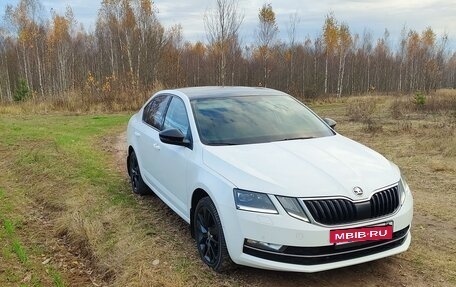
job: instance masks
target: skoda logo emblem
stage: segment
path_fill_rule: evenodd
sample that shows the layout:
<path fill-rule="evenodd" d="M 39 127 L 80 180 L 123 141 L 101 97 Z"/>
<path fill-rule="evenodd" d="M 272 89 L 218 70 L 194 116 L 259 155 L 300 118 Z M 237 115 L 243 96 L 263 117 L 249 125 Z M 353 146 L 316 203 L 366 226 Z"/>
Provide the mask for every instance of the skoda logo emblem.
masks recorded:
<path fill-rule="evenodd" d="M 363 190 L 359 187 L 355 187 L 354 186 L 353 191 L 357 196 L 362 196 L 363 194 Z"/>

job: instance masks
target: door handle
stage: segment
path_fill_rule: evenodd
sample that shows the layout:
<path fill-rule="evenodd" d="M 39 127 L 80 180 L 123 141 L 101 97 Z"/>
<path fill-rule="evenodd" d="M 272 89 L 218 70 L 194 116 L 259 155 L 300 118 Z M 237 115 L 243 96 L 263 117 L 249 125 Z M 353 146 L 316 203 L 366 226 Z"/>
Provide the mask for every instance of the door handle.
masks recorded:
<path fill-rule="evenodd" d="M 136 137 L 140 137 L 141 135 L 139 132 L 135 131 L 134 134 Z"/>
<path fill-rule="evenodd" d="M 153 146 L 156 150 L 160 150 L 160 145 L 159 145 L 155 143 L 154 142 Z"/>

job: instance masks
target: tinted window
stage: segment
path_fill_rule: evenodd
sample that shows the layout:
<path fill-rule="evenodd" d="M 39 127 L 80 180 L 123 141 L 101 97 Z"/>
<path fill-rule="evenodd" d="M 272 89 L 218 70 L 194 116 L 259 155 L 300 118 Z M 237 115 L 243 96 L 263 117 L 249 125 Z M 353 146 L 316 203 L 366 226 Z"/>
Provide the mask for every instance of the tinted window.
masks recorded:
<path fill-rule="evenodd" d="M 198 99 L 192 100 L 192 107 L 196 121 L 199 135 L 203 143 L 210 145 L 220 145 L 245 144 L 319 137 L 329 136 L 335 134 L 307 108 L 302 104 L 290 96 L 240 96 L 238 97 L 214 98 Z"/>
<path fill-rule="evenodd" d="M 146 106 L 143 113 L 143 121 L 152 126 L 160 130 L 163 122 L 164 113 L 165 113 L 170 97 L 169 95 L 158 95 L 151 100 Z"/>
<path fill-rule="evenodd" d="M 189 123 L 187 114 L 185 106 L 182 100 L 177 97 L 173 97 L 168 108 L 167 112 L 163 126 L 163 130 L 174 128 L 179 129 L 182 133 L 188 137 L 190 132 L 189 127 Z"/>

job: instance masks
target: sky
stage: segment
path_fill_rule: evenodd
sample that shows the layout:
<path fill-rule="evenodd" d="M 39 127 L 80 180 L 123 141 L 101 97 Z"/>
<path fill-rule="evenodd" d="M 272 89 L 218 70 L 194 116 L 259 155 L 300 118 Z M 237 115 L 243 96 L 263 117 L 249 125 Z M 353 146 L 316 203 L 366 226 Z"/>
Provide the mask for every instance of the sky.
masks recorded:
<path fill-rule="evenodd" d="M 270 3 L 275 11 L 279 30 L 279 39 L 287 42 L 290 18 L 293 14 L 297 14 L 300 20 L 296 28 L 296 39 L 302 41 L 308 36 L 313 39 L 320 35 L 325 17 L 329 13 L 333 11 L 337 20 L 348 24 L 352 33 L 358 33 L 362 35 L 365 30 L 371 33 L 374 39 L 381 37 L 387 28 L 390 34 L 390 41 L 393 46 L 399 42 L 400 33 L 403 27 L 416 30 L 420 32 L 429 26 L 440 36 L 446 33 L 449 37 L 449 45 L 451 49 L 456 49 L 456 0 L 311 0 L 239 0 L 238 9 L 244 17 L 240 33 L 242 43 L 247 45 L 255 41 L 255 32 L 258 22 L 258 11 L 264 3 Z M 176 24 L 181 24 L 183 28 L 184 39 L 190 41 L 206 41 L 203 19 L 204 13 L 214 7 L 215 0 L 189 0 L 185 1 L 173 0 L 154 0 L 155 6 L 158 11 L 159 21 L 166 27 L 170 27 Z M 101 0 L 41 0 L 44 12 L 49 14 L 51 8 L 63 14 L 67 5 L 71 6 L 76 18 L 89 31 L 94 30 L 98 10 L 100 6 Z M 19 1 L 9 0 L 0 0 L 0 14 L 3 18 L 5 6 L 9 4 L 16 5 Z"/>

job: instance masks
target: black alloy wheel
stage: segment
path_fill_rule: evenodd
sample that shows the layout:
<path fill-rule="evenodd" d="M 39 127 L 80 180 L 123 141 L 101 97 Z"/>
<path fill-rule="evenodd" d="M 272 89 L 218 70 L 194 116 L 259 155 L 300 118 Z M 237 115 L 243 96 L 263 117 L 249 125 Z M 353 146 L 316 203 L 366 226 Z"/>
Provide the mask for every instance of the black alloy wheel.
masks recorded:
<path fill-rule="evenodd" d="M 204 197 L 197 204 L 194 215 L 194 232 L 198 251 L 203 262 L 217 272 L 222 272 L 228 269 L 233 265 L 228 253 L 223 232 L 222 227 L 218 213 L 214 204 L 209 197 Z"/>
<path fill-rule="evenodd" d="M 142 178 L 139 166 L 136 155 L 134 151 L 132 151 L 129 157 L 129 173 L 132 187 L 133 193 L 140 195 L 144 195 L 152 193 L 151 192 L 149 188 L 144 182 Z"/>

